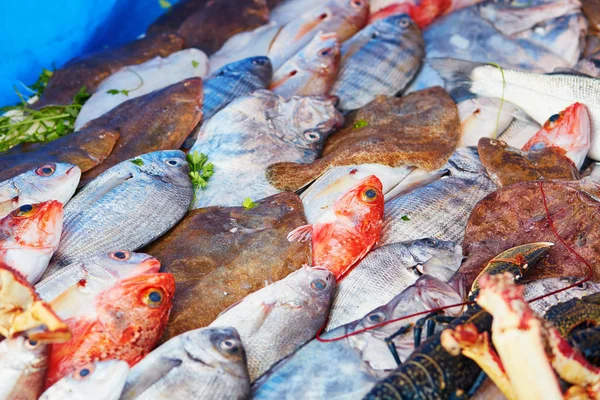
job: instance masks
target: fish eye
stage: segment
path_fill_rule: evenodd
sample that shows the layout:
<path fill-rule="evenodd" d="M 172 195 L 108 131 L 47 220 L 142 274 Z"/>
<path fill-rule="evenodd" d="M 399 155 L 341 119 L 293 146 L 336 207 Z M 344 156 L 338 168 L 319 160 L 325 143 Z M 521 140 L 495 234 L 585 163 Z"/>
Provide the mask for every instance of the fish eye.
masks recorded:
<path fill-rule="evenodd" d="M 378 38 L 379 34 L 378 32 L 374 32 L 371 34 L 371 38 L 374 39 Z"/>
<path fill-rule="evenodd" d="M 434 247 L 436 245 L 436 241 L 433 239 L 427 239 L 426 242 L 427 245 L 431 247 Z"/>
<path fill-rule="evenodd" d="M 403 18 L 399 20 L 399 23 L 400 27 L 405 27 L 409 26 L 410 22 L 411 21 L 407 18 Z"/>
<path fill-rule="evenodd" d="M 317 280 L 313 280 L 310 285 L 312 289 L 320 291 L 326 288 L 327 284 L 324 280 L 320 279 L 315 279 Z"/>
<path fill-rule="evenodd" d="M 352 6 L 356 8 L 359 8 L 363 6 L 363 1 L 361 0 L 352 0 L 351 3 Z"/>
<path fill-rule="evenodd" d="M 127 251 L 116 251 L 109 254 L 109 257 L 116 260 L 123 261 L 129 260 L 131 257 L 131 252 Z"/>
<path fill-rule="evenodd" d="M 163 302 L 164 298 L 164 294 L 162 290 L 161 289 L 151 288 L 143 297 L 143 302 L 151 308 L 156 308 L 160 307 Z"/>
<path fill-rule="evenodd" d="M 328 13 L 325 13 L 321 14 L 318 18 L 318 19 L 323 20 L 327 19 L 329 15 Z"/>
<path fill-rule="evenodd" d="M 495 146 L 499 143 L 495 140 L 490 140 L 489 142 L 491 145 Z"/>
<path fill-rule="evenodd" d="M 550 123 L 551 122 L 555 122 L 560 119 L 560 114 L 555 114 L 553 115 L 549 118 Z"/>
<path fill-rule="evenodd" d="M 239 352 L 240 348 L 239 342 L 237 340 L 229 339 L 225 339 L 219 343 L 219 348 L 224 351 L 233 354 L 235 354 Z"/>
<path fill-rule="evenodd" d="M 18 217 L 24 218 L 29 217 L 33 215 L 37 212 L 38 207 L 36 205 L 26 204 L 25 204 L 13 211 L 13 216 Z"/>
<path fill-rule="evenodd" d="M 311 142 L 315 142 L 319 141 L 321 137 L 319 133 L 313 131 L 309 131 L 304 134 L 305 139 Z"/>
<path fill-rule="evenodd" d="M 24 343 L 26 348 L 30 349 L 34 349 L 39 346 L 39 342 L 31 339 L 28 339 L 27 341 L 26 339 Z"/>
<path fill-rule="evenodd" d="M 252 64 L 256 65 L 263 66 L 266 64 L 266 59 L 262 58 L 257 58 L 252 60 Z"/>
<path fill-rule="evenodd" d="M 37 168 L 35 171 L 38 176 L 42 176 L 45 177 L 53 175 L 56 169 L 56 165 L 54 163 L 50 163 Z"/>
<path fill-rule="evenodd" d="M 562 111 L 561 113 L 555 114 L 549 117 L 549 118 L 544 125 L 544 128 L 551 128 L 555 126 L 555 124 L 559 122 L 562 118 Z"/>
<path fill-rule="evenodd" d="M 181 162 L 179 159 L 169 159 L 165 161 L 167 165 L 172 166 L 180 166 Z"/>
<path fill-rule="evenodd" d="M 585 286 L 586 285 L 582 282 L 578 284 L 575 286 L 579 288 L 584 288 Z"/>
<path fill-rule="evenodd" d="M 368 202 L 372 202 L 376 200 L 378 196 L 377 190 L 373 188 L 366 188 L 363 192 L 362 197 L 363 201 Z"/>
<path fill-rule="evenodd" d="M 384 314 L 380 312 L 369 314 L 367 318 L 370 323 L 377 324 L 382 322 L 385 320 L 385 316 Z"/>
<path fill-rule="evenodd" d="M 324 49 L 319 52 L 319 55 L 323 57 L 325 57 L 329 55 L 330 53 L 331 55 L 331 51 L 332 49 L 330 48 L 326 48 L 328 49 Z"/>
<path fill-rule="evenodd" d="M 93 364 L 90 363 L 83 366 L 78 369 L 73 373 L 73 377 L 77 380 L 81 380 L 85 379 L 90 375 L 93 373 L 95 368 Z"/>

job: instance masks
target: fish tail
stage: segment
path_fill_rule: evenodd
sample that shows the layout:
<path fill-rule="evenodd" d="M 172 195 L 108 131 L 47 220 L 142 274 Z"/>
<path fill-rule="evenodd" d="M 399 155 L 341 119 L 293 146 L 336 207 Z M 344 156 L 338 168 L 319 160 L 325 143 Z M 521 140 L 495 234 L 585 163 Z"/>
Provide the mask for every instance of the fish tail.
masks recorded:
<path fill-rule="evenodd" d="M 472 80 L 471 77 L 474 69 L 485 64 L 468 61 L 449 58 L 433 58 L 426 61 L 444 80 L 446 89 L 457 103 L 461 101 L 477 97 L 477 95 L 471 91 Z"/>

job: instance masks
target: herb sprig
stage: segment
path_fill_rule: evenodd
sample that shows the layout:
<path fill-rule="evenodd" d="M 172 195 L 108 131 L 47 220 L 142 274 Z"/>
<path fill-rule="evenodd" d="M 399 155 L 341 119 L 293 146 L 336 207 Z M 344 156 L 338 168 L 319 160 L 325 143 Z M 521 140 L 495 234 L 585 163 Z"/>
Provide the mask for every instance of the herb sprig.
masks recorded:
<path fill-rule="evenodd" d="M 258 206 L 258 204 L 257 204 L 251 200 L 252 199 L 248 197 L 244 199 L 242 204 L 245 209 L 249 210 L 254 208 Z"/>
<path fill-rule="evenodd" d="M 203 153 L 199 153 L 196 151 L 187 154 L 186 158 L 190 169 L 189 175 L 194 189 L 194 198 L 191 203 L 194 204 L 197 190 L 206 188 L 210 177 L 214 174 L 214 164 L 208 161 L 208 157 Z"/>
<path fill-rule="evenodd" d="M 120 93 L 126 95 L 124 96 L 128 96 L 130 92 L 131 92 L 135 91 L 139 89 L 143 86 L 144 82 L 143 78 L 136 72 L 133 70 L 128 68 L 127 70 L 132 73 L 136 75 L 140 82 L 137 87 L 136 87 L 132 89 L 110 89 L 105 93 L 109 94 L 116 95 Z"/>

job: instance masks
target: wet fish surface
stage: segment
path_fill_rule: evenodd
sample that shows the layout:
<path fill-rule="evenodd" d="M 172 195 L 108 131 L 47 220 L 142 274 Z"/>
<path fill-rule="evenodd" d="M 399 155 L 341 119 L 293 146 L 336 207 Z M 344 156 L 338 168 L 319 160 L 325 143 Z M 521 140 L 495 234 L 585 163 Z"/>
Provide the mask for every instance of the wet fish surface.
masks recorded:
<path fill-rule="evenodd" d="M 0 344 L 0 374 L 2 378 L 0 381 L 0 399 L 5 400 L 15 399 L 26 400 L 37 400 L 43 391 L 48 358 L 48 346 L 21 336 L 4 339 Z"/>

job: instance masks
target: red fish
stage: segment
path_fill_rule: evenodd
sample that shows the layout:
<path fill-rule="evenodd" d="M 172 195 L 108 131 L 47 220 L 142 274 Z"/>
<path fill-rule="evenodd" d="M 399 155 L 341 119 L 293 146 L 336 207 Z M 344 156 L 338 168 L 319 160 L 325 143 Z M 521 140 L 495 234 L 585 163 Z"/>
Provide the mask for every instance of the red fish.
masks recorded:
<path fill-rule="evenodd" d="M 522 150 L 526 151 L 533 150 L 538 150 L 545 147 L 554 147 L 562 149 L 567 157 L 572 160 L 576 167 L 580 169 L 591 146 L 591 135 L 590 118 L 586 107 L 580 103 L 575 103 L 566 109 L 557 114 L 552 115 L 540 130 L 523 146 Z"/>
<path fill-rule="evenodd" d="M 325 212 L 314 225 L 308 225 L 300 226 L 288 234 L 288 241 L 305 241 L 312 237 L 312 262 L 314 266 L 324 267 L 330 270 L 338 280 L 354 265 L 362 259 L 374 245 L 379 238 L 382 227 L 384 200 L 381 181 L 375 176 L 371 175 L 362 180 L 335 203 L 332 210 Z"/>
<path fill-rule="evenodd" d="M 408 14 L 415 23 L 422 29 L 426 27 L 444 15 L 457 10 L 480 2 L 482 0 L 385 0 L 374 0 L 371 4 L 371 14 L 369 23 L 397 14 Z"/>
<path fill-rule="evenodd" d="M 95 300 L 95 315 L 91 318 L 70 318 L 66 321 L 73 335 L 71 340 L 62 344 L 52 344 L 46 386 L 47 388 L 79 367 L 93 361 L 116 359 L 127 361 L 131 367 L 152 350 L 160 338 L 167 322 L 175 289 L 175 282 L 173 276 L 167 273 L 138 275 L 120 280 L 113 286 L 99 293 Z"/>

